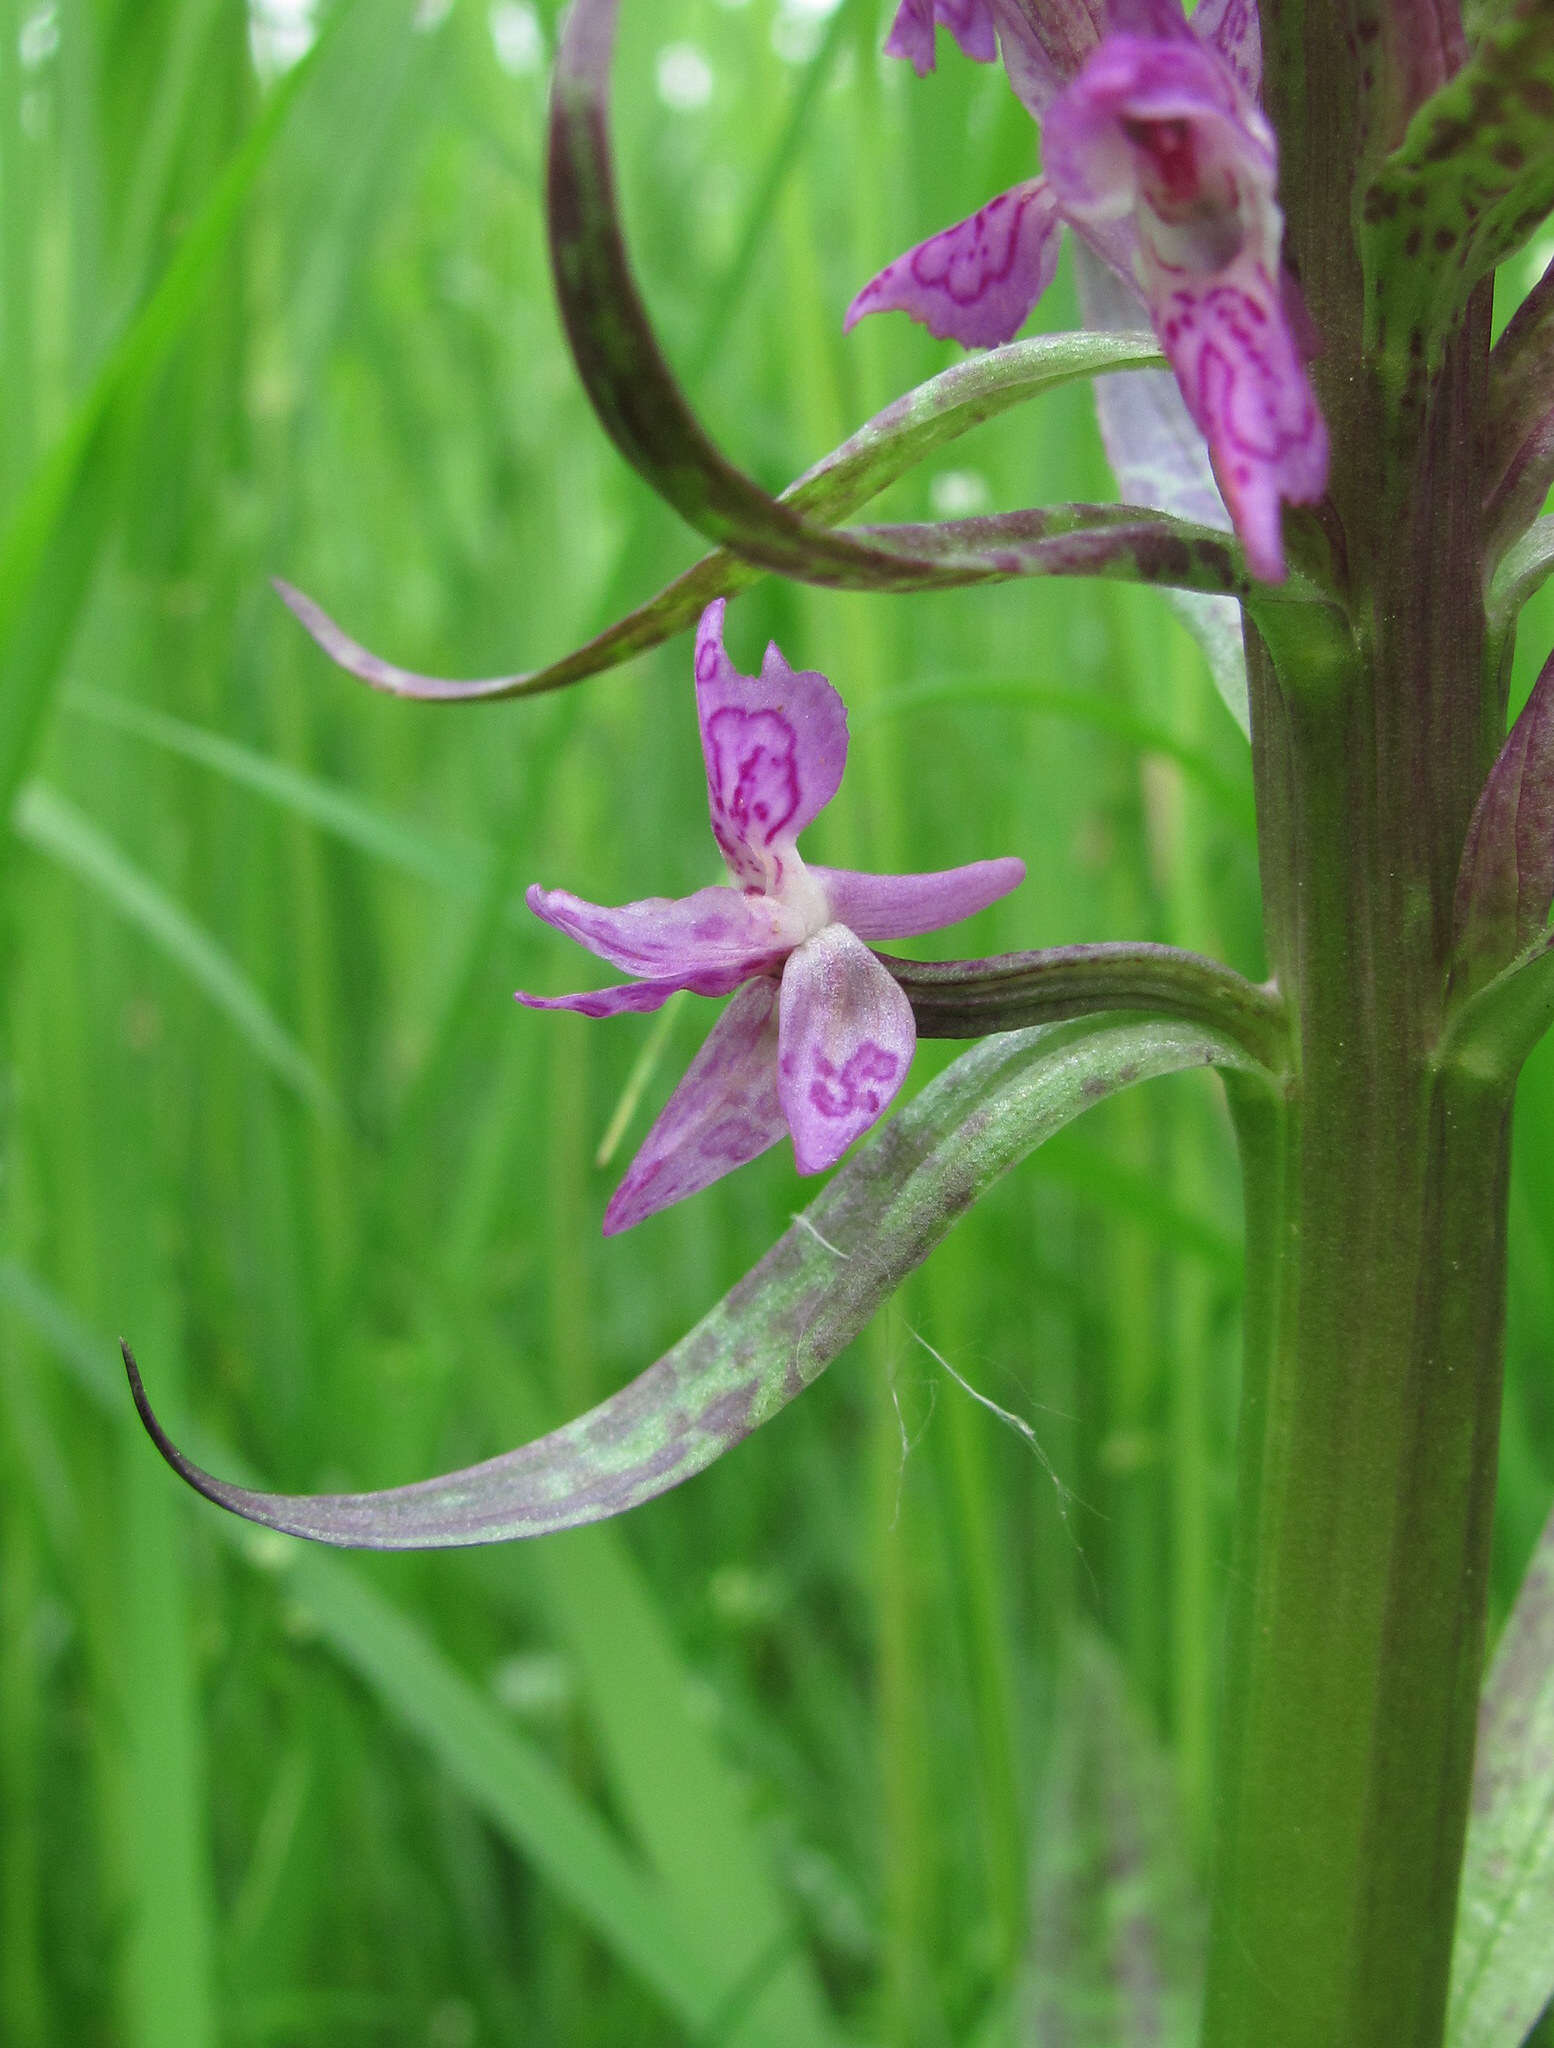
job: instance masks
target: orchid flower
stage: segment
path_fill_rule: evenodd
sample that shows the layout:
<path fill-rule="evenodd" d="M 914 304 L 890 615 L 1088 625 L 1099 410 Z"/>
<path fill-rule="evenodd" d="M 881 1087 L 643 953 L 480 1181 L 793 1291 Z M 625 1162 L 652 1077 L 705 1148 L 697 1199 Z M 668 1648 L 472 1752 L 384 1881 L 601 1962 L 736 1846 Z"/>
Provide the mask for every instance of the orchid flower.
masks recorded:
<path fill-rule="evenodd" d="M 1313 503 L 1326 488 L 1327 435 L 1303 366 L 1307 328 L 1294 281 L 1283 272 L 1274 137 L 1256 102 L 1256 24 L 1246 5 L 1207 0 L 1190 26 L 1174 0 L 1113 0 L 1108 31 L 1083 54 L 1090 14 L 1075 6 L 1068 55 L 1078 66 L 1068 74 L 1037 36 L 1019 0 L 998 0 L 998 20 L 1011 77 L 1024 102 L 1045 125 L 1045 170 L 889 264 L 853 299 L 846 326 L 875 311 L 905 310 L 937 336 L 987 348 L 1013 338 L 1054 275 L 1065 220 L 1141 293 L 1193 420 L 1206 439 L 1215 475 L 1254 574 L 1273 583 L 1285 577 L 1280 505 Z M 904 0 L 886 46 L 924 70 L 932 64 L 933 18 L 945 21 L 970 55 L 983 56 L 991 1 Z"/>
<path fill-rule="evenodd" d="M 993 859 L 931 874 L 879 875 L 807 865 L 797 852 L 796 837 L 836 795 L 849 742 L 842 699 L 821 673 L 792 670 L 773 642 L 757 678 L 739 674 L 722 647 L 724 600 L 707 607 L 697 632 L 694 673 L 712 827 L 731 879 L 682 899 L 648 898 L 613 910 L 535 886 L 526 893 L 530 910 L 637 980 L 597 992 L 547 997 L 518 992 L 522 1003 L 597 1017 L 656 1009 L 678 990 L 733 998 L 672 1095 L 605 1210 L 604 1231 L 614 1235 L 748 1162 L 790 1133 L 800 1174 L 824 1172 L 887 1110 L 905 1079 L 917 1038 L 910 1002 L 865 942 L 925 933 L 971 915 L 1016 888 L 1026 872 L 1019 858 Z"/>

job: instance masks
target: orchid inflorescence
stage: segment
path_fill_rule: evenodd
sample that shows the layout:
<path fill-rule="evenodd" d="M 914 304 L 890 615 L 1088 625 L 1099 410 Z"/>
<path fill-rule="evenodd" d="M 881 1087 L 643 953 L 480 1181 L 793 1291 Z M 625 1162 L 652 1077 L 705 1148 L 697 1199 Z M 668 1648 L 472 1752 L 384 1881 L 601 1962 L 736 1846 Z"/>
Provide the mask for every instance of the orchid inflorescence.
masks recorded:
<path fill-rule="evenodd" d="M 1213 1922 L 1204 2005 L 1205 2048 L 1441 2048 L 1451 1974 L 1471 2009 L 1452 2041 L 1517 2048 L 1552 1990 L 1543 1932 L 1533 2000 L 1495 1976 L 1522 1852 L 1469 1851 L 1481 1891 L 1452 1948 L 1485 1628 L 1504 1305 L 1510 1110 L 1519 1068 L 1554 1017 L 1554 661 L 1506 736 L 1517 618 L 1554 560 L 1554 264 L 1490 346 L 1494 277 L 1554 212 L 1554 0 L 1278 0 L 1201 0 L 1189 20 L 1177 0 L 900 0 L 885 48 L 925 77 L 942 26 L 972 61 L 998 62 L 1041 131 L 1042 170 L 885 266 L 844 317 L 897 310 L 983 354 L 904 395 L 774 498 L 717 447 L 670 371 L 632 271 L 615 191 L 607 88 L 620 0 L 572 0 L 559 41 L 548 137 L 548 229 L 561 318 L 582 384 L 615 447 L 714 550 L 614 626 L 548 668 L 463 683 L 419 675 L 369 654 L 299 592 L 282 593 L 326 652 L 374 688 L 449 703 L 559 689 L 694 627 L 696 703 L 724 884 L 611 909 L 535 887 L 530 908 L 634 979 L 600 992 L 520 1000 L 598 1017 L 653 1010 L 682 990 L 728 1001 L 604 1211 L 615 1233 L 708 1186 L 790 1134 L 799 1171 L 834 1176 L 750 1275 L 653 1367 L 565 1428 L 471 1469 L 380 1493 L 282 1496 L 215 1480 L 171 1442 L 130 1373 L 147 1428 L 190 1484 L 242 1516 L 332 1543 L 429 1548 L 538 1534 L 618 1513 L 698 1472 L 810 1384 L 997 1176 L 1098 1099 L 1154 1075 L 1211 1065 L 1223 1076 L 1246 1181 L 1246 1367 Z M 1170 947 L 1104 943 L 918 966 L 874 952 L 874 942 L 936 929 L 994 903 L 1024 872 L 1006 857 L 930 875 L 870 875 L 806 863 L 796 841 L 839 789 L 848 731 L 838 692 L 770 647 L 757 678 L 724 653 L 725 600 L 772 572 L 836 591 L 953 589 L 1024 576 L 1116 577 L 1164 590 L 1206 650 L 1220 695 L 1252 739 L 1268 982 Z M 1103 437 L 1123 498 L 924 523 L 842 523 L 955 435 L 1075 376 L 1095 377 Z M 1073 230 L 1084 333 L 1014 339 L 1056 271 L 1062 228 Z M 902 1092 L 917 1038 L 986 1037 L 910 1100 Z M 1478 1802 L 1492 1829 L 1516 1774 L 1490 1771 Z"/>

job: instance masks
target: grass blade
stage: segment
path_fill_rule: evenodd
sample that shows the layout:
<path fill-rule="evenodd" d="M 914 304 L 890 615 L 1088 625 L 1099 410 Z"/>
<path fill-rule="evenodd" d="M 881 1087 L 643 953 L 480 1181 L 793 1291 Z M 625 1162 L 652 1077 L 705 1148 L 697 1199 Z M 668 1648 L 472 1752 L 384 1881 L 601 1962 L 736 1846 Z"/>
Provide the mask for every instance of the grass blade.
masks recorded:
<path fill-rule="evenodd" d="M 263 1064 L 317 1114 L 331 1118 L 339 1113 L 336 1096 L 303 1049 L 286 1030 L 235 962 L 168 894 L 66 800 L 44 785 L 35 783 L 22 792 L 12 819 L 18 836 L 74 874 L 123 917 L 140 929 L 225 1015 Z"/>

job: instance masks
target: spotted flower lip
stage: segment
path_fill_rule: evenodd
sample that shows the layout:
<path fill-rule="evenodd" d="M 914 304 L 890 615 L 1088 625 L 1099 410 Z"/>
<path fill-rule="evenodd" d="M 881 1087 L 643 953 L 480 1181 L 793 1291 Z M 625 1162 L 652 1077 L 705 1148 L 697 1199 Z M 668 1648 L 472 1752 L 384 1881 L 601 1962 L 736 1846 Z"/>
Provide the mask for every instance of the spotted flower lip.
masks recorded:
<path fill-rule="evenodd" d="M 889 264 L 857 294 L 846 316 L 847 328 L 870 312 L 903 309 L 940 337 L 987 348 L 1012 339 L 1054 277 L 1063 225 L 1072 226 L 1142 296 L 1193 421 L 1205 437 L 1215 476 L 1253 573 L 1269 583 L 1284 580 L 1282 505 L 1315 503 L 1326 488 L 1329 441 L 1304 367 L 1314 345 L 1294 281 L 1283 268 L 1275 138 L 1256 101 L 1259 50 L 1256 15 L 1248 0 L 1204 0 L 1190 26 L 1176 0 L 1112 0 L 1106 33 L 1098 37 L 1082 0 L 1065 0 L 1061 64 L 1037 37 L 1026 0 L 987 0 L 995 15 L 1012 81 L 1043 127 L 1044 171 Z M 963 8 L 946 0 L 901 6 L 886 49 L 931 62 L 934 18 L 948 24 L 971 55 L 986 47 L 961 33 Z"/>
<path fill-rule="evenodd" d="M 598 1017 L 655 1010 L 677 991 L 733 997 L 638 1151 L 605 1211 L 604 1232 L 612 1235 L 697 1191 L 791 1135 L 800 1173 L 824 1172 L 889 1107 L 905 1079 L 917 1039 L 910 1003 L 866 943 L 938 930 L 995 902 L 1024 880 L 1023 861 L 996 858 L 937 873 L 886 875 L 806 865 L 795 842 L 840 787 L 849 738 L 842 699 L 821 673 L 791 669 L 773 642 L 757 678 L 737 672 L 722 646 L 724 600 L 709 605 L 698 626 L 694 671 L 712 829 L 732 879 L 680 899 L 648 898 L 613 909 L 535 886 L 526 893 L 530 910 L 635 979 L 600 991 L 545 997 L 518 991 L 522 1004 Z"/>

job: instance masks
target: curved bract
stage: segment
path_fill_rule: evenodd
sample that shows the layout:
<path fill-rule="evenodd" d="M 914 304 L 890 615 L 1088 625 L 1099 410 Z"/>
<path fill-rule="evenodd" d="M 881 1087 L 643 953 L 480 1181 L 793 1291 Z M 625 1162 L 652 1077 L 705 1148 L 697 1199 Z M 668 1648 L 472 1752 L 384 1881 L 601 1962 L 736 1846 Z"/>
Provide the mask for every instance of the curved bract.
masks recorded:
<path fill-rule="evenodd" d="M 655 1497 L 700 1471 L 758 1427 L 818 1376 L 991 1182 L 1085 1109 L 1134 1082 L 1183 1069 L 1210 1066 L 1254 1077 L 1263 1071 L 1239 1044 L 1212 1029 L 1175 1022 L 1085 1020 L 1000 1036 L 975 1047 L 929 1086 L 835 1177 L 757 1266 L 685 1338 L 625 1389 L 563 1428 L 483 1464 L 417 1484 L 375 1492 L 313 1496 L 267 1493 L 229 1484 L 201 1470 L 173 1443 L 152 1410 L 128 1347 L 124 1356 L 142 1419 L 169 1464 L 208 1499 L 252 1521 L 335 1545 L 390 1549 L 465 1546 L 536 1535 L 608 1518 Z"/>
<path fill-rule="evenodd" d="M 822 524 L 837 524 L 937 450 L 984 421 L 1079 378 L 1152 367 L 1161 361 L 1153 335 L 1130 330 L 1036 336 L 952 366 L 893 402 L 786 488 L 778 500 Z M 769 572 L 727 548 L 719 548 L 669 582 L 655 596 L 564 657 L 538 669 L 478 679 L 454 680 L 427 675 L 387 662 L 350 637 L 313 600 L 280 579 L 275 585 L 283 599 L 326 654 L 349 673 L 388 694 L 428 701 L 477 701 L 539 694 L 575 683 L 659 645 L 694 623 L 710 601 L 749 588 Z"/>
<path fill-rule="evenodd" d="M 549 220 L 554 277 L 573 358 L 599 418 L 623 455 L 690 524 L 753 562 L 807 582 L 835 587 L 898 590 L 955 586 L 1029 575 L 1103 576 L 1236 595 L 1256 611 L 1314 596 L 1311 586 L 1295 580 L 1275 591 L 1253 584 L 1238 547 L 1224 533 L 1135 507 L 1070 506 L 1035 509 L 983 519 L 833 532 L 769 495 L 722 456 L 690 409 L 662 356 L 632 275 L 619 227 L 609 149 L 606 92 L 619 0 L 574 0 L 562 37 L 554 81 L 549 148 Z"/>

